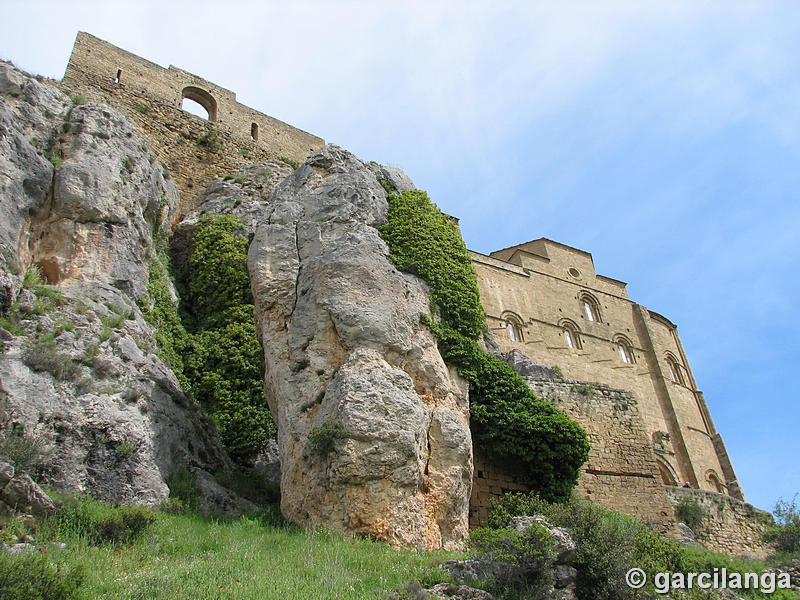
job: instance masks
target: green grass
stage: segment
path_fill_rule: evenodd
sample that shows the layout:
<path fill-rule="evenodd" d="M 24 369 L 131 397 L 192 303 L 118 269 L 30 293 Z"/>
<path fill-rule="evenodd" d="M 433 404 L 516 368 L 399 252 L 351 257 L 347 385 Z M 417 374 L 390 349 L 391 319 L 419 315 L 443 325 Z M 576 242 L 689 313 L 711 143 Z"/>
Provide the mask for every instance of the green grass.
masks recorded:
<path fill-rule="evenodd" d="M 441 581 L 445 578 L 434 572 L 434 562 L 452 557 L 448 554 L 396 550 L 383 543 L 337 535 L 323 530 L 304 531 L 293 526 L 268 524 L 276 519 L 241 518 L 233 520 L 206 519 L 195 514 L 184 515 L 159 513 L 155 523 L 131 543 L 125 545 L 107 544 L 99 546 L 76 534 L 58 539 L 67 543 L 66 549 L 46 547 L 50 561 L 75 569 L 85 568 L 85 579 L 76 598 L 128 600 L 172 598 L 190 598 L 200 600 L 227 598 L 262 600 L 292 598 L 353 600 L 383 598 L 410 580 Z"/>

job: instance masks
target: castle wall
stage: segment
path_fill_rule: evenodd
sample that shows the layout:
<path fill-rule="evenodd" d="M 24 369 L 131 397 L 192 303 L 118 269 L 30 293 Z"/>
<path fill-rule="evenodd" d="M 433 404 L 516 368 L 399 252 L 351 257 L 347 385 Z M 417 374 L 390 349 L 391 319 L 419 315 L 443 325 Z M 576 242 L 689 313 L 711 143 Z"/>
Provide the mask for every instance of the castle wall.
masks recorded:
<path fill-rule="evenodd" d="M 772 522 L 771 515 L 729 495 L 699 490 L 667 486 L 666 491 L 671 504 L 675 507 L 682 501 L 695 502 L 703 509 L 704 517 L 700 525 L 693 530 L 698 541 L 706 547 L 736 555 L 747 554 L 760 558 L 767 556 L 768 549 L 762 541 L 763 534 Z"/>
<path fill-rule="evenodd" d="M 301 163 L 310 154 L 324 145 L 324 140 L 239 103 L 234 92 L 173 66 L 166 69 L 84 32 L 79 32 L 63 79 L 59 86 L 70 95 L 79 94 L 91 101 L 105 103 L 121 111 L 133 121 L 177 182 L 181 193 L 180 213 L 187 212 L 196 206 L 195 196 L 213 180 L 233 174 L 244 165 L 273 158 L 284 157 Z M 207 108 L 211 118 L 207 120 L 182 110 L 181 105 L 184 97 L 195 100 Z M 201 140 L 213 133 L 218 143 L 201 144 Z M 256 139 L 251 139 L 252 125 L 257 125 Z"/>
<path fill-rule="evenodd" d="M 697 388 L 674 324 L 630 300 L 623 282 L 596 274 L 590 254 L 546 239 L 541 239 L 493 253 L 489 256 L 471 252 L 490 331 L 503 352 L 517 348 L 539 364 L 559 367 L 568 379 L 601 382 L 613 388 L 631 392 L 638 402 L 638 412 L 643 423 L 648 445 L 655 454 L 662 483 L 676 484 L 688 481 L 693 487 L 713 491 L 723 490 L 739 496 L 741 492 L 723 444 L 713 425 L 701 392 Z M 592 321 L 583 306 L 584 296 L 592 300 L 598 313 Z M 513 340 L 508 329 L 509 321 L 518 323 L 521 339 Z M 629 349 L 630 361 L 626 363 L 619 351 L 620 341 Z M 573 348 L 568 343 L 564 327 L 571 327 L 574 333 Z M 680 381 L 673 381 L 673 370 Z"/>
<path fill-rule="evenodd" d="M 672 531 L 674 527 L 673 511 L 662 484 L 655 456 L 635 398 L 629 392 L 613 389 L 603 384 L 525 377 L 526 382 L 536 394 L 549 400 L 575 420 L 586 430 L 591 446 L 589 458 L 582 470 L 577 489 L 579 493 L 596 504 L 633 516 L 665 532 Z M 520 472 L 512 466 L 495 464 L 476 449 L 470 520 L 471 527 L 486 525 L 491 499 L 509 491 L 527 491 Z"/>

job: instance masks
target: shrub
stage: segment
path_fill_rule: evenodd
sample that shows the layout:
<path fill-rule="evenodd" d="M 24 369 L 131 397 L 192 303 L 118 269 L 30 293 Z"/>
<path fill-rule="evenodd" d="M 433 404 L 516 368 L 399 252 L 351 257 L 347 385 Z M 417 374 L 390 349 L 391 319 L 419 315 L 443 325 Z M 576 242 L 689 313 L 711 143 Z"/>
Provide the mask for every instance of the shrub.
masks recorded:
<path fill-rule="evenodd" d="M 678 520 L 684 523 L 692 529 L 698 528 L 702 523 L 706 515 L 704 509 L 696 500 L 688 498 L 682 498 L 679 502 L 675 509 L 675 513 Z"/>
<path fill-rule="evenodd" d="M 117 543 L 126 543 L 137 537 L 155 521 L 155 515 L 151 510 L 141 506 L 124 505 L 99 518 L 93 526 L 93 536 L 100 541 L 111 541 Z"/>
<path fill-rule="evenodd" d="M 87 99 L 83 96 L 79 94 L 71 96 L 71 99 L 73 106 L 76 106 L 84 104 L 87 102 Z"/>
<path fill-rule="evenodd" d="M 559 379 L 564 379 L 565 377 L 563 372 L 561 368 L 557 366 L 552 366 L 551 369 L 553 373 L 554 376 Z"/>
<path fill-rule="evenodd" d="M 800 508 L 797 503 L 799 494 L 795 494 L 791 502 L 781 499 L 776 504 L 773 513 L 776 521 L 776 525 L 769 528 L 765 534 L 765 541 L 775 544 L 778 550 L 782 552 L 795 553 L 800 552 Z"/>
<path fill-rule="evenodd" d="M 58 513 L 46 519 L 42 527 L 52 538 L 81 537 L 94 544 L 102 544 L 106 542 L 127 543 L 140 536 L 155 520 L 155 512 L 143 506 L 124 505 L 116 508 L 88 497 L 79 497 L 66 496 L 59 499 Z"/>
<path fill-rule="evenodd" d="M 183 356 L 189 352 L 191 346 L 188 334 L 180 318 L 177 305 L 172 300 L 171 288 L 167 266 L 168 262 L 165 252 L 162 248 L 151 262 L 149 267 L 148 284 L 147 291 L 152 303 L 144 301 L 141 308 L 144 319 L 155 328 L 154 336 L 159 348 L 159 356 L 170 365 L 183 386 L 188 389 L 189 385 L 184 373 L 184 365 Z"/>
<path fill-rule="evenodd" d="M 49 335 L 33 340 L 27 340 L 23 352 L 22 358 L 24 363 L 36 371 L 44 371 L 49 373 L 57 379 L 62 381 L 75 379 L 79 371 L 79 364 L 69 356 L 58 351 L 54 337 Z"/>
<path fill-rule="evenodd" d="M 430 290 L 434 320 L 422 314 L 421 319 L 430 326 L 437 339 L 440 353 L 446 362 L 457 367 L 460 374 L 470 385 L 471 426 L 474 440 L 490 457 L 500 461 L 521 462 L 527 469 L 526 483 L 550 500 L 566 498 L 577 481 L 580 467 L 588 459 L 589 445 L 585 430 L 550 403 L 535 396 L 525 382 L 509 365 L 480 348 L 477 341 L 483 333 L 485 316 L 480 300 L 476 276 L 468 253 L 456 226 L 432 203 L 423 191 L 412 190 L 389 195 L 388 223 L 380 228 L 380 234 L 390 247 L 390 257 L 400 270 L 414 273 L 426 281 Z"/>
<path fill-rule="evenodd" d="M 283 156 L 278 156 L 277 160 L 281 161 L 291 166 L 295 169 L 299 168 L 300 164 L 298 162 L 291 159 Z"/>
<path fill-rule="evenodd" d="M 508 527 L 499 529 L 477 528 L 470 533 L 469 545 L 475 557 L 492 563 L 495 574 L 492 591 L 505 598 L 517 596 L 532 600 L 544 598 L 552 583 L 552 575 L 550 569 L 554 556 L 553 542 L 547 529 L 538 523 L 534 523 L 522 534 Z"/>
<path fill-rule="evenodd" d="M 53 453 L 44 437 L 34 434 L 28 435 L 18 432 L 4 432 L 0 437 L 0 454 L 13 461 L 17 472 L 21 471 L 33 476 L 37 475 Z"/>
<path fill-rule="evenodd" d="M 212 152 L 216 152 L 221 149 L 222 145 L 218 138 L 216 131 L 211 130 L 197 138 L 197 143 Z"/>
<path fill-rule="evenodd" d="M 337 441 L 349 438 L 352 435 L 341 421 L 329 419 L 323 422 L 320 426 L 313 428 L 310 432 L 308 437 L 311 449 L 314 453 L 323 458 L 327 457 L 335 448 Z"/>
<path fill-rule="evenodd" d="M 194 475 L 185 467 L 179 469 L 167 478 L 167 482 L 170 492 L 170 499 L 178 500 L 186 510 L 193 511 L 199 510 L 201 503 L 201 499 L 200 494 L 197 488 Z"/>
<path fill-rule="evenodd" d="M 82 567 L 68 567 L 63 564 L 52 564 L 43 554 L 35 554 L 23 556 L 14 556 L 4 551 L 0 551 L 0 597 L 4 600 L 68 600 L 77 597 L 77 593 L 84 579 L 84 572 Z"/>

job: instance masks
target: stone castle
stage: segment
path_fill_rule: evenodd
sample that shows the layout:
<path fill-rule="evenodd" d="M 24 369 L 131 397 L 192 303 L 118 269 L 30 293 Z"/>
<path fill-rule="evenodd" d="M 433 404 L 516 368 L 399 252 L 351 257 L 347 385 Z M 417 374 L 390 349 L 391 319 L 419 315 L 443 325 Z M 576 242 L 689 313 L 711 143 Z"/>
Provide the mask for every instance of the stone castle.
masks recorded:
<path fill-rule="evenodd" d="M 702 392 L 698 389 L 674 323 L 628 298 L 625 283 L 596 273 L 591 254 L 544 238 L 486 254 L 471 253 L 487 318 L 487 326 L 498 347 L 534 390 L 559 406 L 586 429 L 593 449 L 579 482 L 580 491 L 597 503 L 633 515 L 664 530 L 675 530 L 674 506 L 688 494 L 715 515 L 704 539 L 709 545 L 732 551 L 759 551 L 757 512 L 745 500 L 720 434 L 716 431 Z M 277 158 L 300 162 L 324 145 L 324 140 L 236 102 L 235 93 L 173 66 L 164 68 L 80 31 L 60 87 L 63 91 L 110 105 L 131 119 L 175 180 L 180 194 L 176 220 L 196 207 L 200 193 L 211 183 L 251 163 Z M 471 526 L 485 524 L 491 497 L 520 488 L 513 466 L 492 464 L 476 453 L 469 516 Z M 199 103 L 208 114 L 207 120 L 181 110 L 186 99 Z"/>

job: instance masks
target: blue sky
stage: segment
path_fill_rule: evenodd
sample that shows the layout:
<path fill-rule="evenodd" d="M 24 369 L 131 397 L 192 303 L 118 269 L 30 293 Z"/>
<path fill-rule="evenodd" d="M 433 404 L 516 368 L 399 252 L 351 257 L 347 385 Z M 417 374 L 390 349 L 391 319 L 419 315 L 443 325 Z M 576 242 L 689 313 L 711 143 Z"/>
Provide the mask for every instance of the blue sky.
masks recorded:
<path fill-rule="evenodd" d="M 5 0 L 0 25 L 0 55 L 33 72 L 61 78 L 77 30 L 87 31 L 164 66 L 174 64 L 236 91 L 239 101 L 347 148 L 364 159 L 400 167 L 447 212 L 460 218 L 467 246 L 483 253 L 543 236 L 592 252 L 598 272 L 628 282 L 630 297 L 676 322 L 696 377 L 729 450 L 748 500 L 766 510 L 800 490 L 800 443 L 797 436 L 800 335 L 800 12 L 793 2 L 457 2 L 393 3 L 369 2 L 46 2 Z"/>

